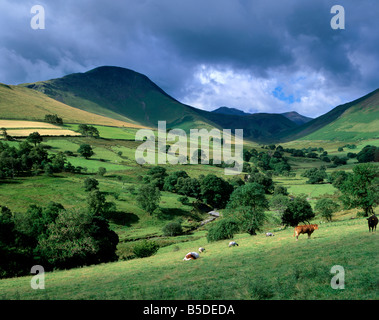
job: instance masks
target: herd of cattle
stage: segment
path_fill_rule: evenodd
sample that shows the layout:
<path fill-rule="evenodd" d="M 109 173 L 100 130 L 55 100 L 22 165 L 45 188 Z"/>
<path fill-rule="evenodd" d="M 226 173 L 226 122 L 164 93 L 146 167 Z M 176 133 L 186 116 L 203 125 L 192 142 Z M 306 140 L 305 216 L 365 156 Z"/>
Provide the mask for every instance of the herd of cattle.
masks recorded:
<path fill-rule="evenodd" d="M 300 234 L 308 234 L 308 239 L 310 238 L 312 233 L 319 228 L 317 224 L 310 224 L 308 225 L 300 225 L 295 227 L 294 232 L 294 237 L 296 237 L 296 241 L 298 241 L 298 238 Z M 201 253 L 205 252 L 205 248 L 201 247 L 198 249 L 199 253 L 195 252 L 191 252 L 187 253 L 183 260 L 187 261 L 191 260 L 195 260 L 199 258 Z M 367 218 L 368 222 L 369 232 L 376 230 L 376 227 L 378 223 L 378 219 L 374 213 L 371 217 Z M 239 244 L 234 241 L 230 241 L 228 246 L 230 247 L 239 246 L 237 245 Z M 274 236 L 274 234 L 269 232 L 267 234 L 266 232 L 266 237 L 273 236 Z"/>

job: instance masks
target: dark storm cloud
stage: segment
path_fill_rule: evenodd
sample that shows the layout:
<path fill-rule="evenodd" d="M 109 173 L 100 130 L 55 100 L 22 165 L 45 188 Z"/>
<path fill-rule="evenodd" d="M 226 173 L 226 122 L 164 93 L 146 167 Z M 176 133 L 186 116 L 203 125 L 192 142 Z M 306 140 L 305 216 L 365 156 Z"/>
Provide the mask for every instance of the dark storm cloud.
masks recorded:
<path fill-rule="evenodd" d="M 377 88 L 379 83 L 378 66 L 379 20 L 376 16 L 379 6 L 376 0 L 357 1 L 346 0 L 342 3 L 346 12 L 346 30 L 333 30 L 330 26 L 330 9 L 336 2 L 328 0 L 312 1 L 288 0 L 283 1 L 263 0 L 215 0 L 199 1 L 154 0 L 116 1 L 92 0 L 20 1 L 0 0 L 0 82 L 17 83 L 45 80 L 74 72 L 82 72 L 101 65 L 114 65 L 130 68 L 147 75 L 161 87 L 176 98 L 197 107 L 213 110 L 221 104 L 252 111 L 282 112 L 291 109 L 313 116 L 323 113 L 339 103 L 346 102 Z M 46 30 L 32 30 L 30 26 L 30 8 L 36 4 L 44 5 L 46 13 Z M 277 87 L 284 95 L 294 97 L 289 101 L 278 99 L 274 94 Z"/>

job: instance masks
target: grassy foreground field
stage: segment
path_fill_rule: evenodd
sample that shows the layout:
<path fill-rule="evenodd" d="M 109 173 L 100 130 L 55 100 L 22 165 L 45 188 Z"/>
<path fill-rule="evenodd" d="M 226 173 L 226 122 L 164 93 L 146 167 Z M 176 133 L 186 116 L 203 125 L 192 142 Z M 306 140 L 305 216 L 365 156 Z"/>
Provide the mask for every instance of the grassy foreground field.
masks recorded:
<path fill-rule="evenodd" d="M 378 233 L 368 233 L 366 219 L 362 218 L 321 224 L 309 240 L 303 235 L 299 237 L 299 241 L 295 241 L 292 228 L 276 232 L 274 237 L 267 237 L 263 234 L 252 236 L 241 234 L 235 237 L 240 247 L 228 248 L 228 240 L 209 244 L 205 240 L 205 231 L 198 232 L 199 239 L 162 248 L 152 257 L 86 267 L 64 271 L 46 272 L 45 290 L 33 290 L 30 286 L 31 276 L 0 280 L 0 298 L 5 299 L 175 299 L 237 299 L 251 300 L 260 299 L 354 299 L 363 300 L 378 299 Z M 332 289 L 331 282 L 334 275 L 330 269 L 335 265 L 341 265 L 345 271 L 345 288 L 340 290 Z M 187 252 L 196 250 L 200 246 L 205 246 L 206 250 L 197 261 L 182 261 Z"/>

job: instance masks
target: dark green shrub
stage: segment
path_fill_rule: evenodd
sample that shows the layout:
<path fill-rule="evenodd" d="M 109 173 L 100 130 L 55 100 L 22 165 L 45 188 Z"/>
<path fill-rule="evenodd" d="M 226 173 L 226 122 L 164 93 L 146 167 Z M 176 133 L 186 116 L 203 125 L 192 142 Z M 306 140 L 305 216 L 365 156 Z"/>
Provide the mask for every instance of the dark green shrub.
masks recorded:
<path fill-rule="evenodd" d="M 212 242 L 222 240 L 229 239 L 233 238 L 235 233 L 239 232 L 239 227 L 237 222 L 231 219 L 223 219 L 214 223 L 210 229 L 208 231 L 207 238 L 208 242 Z"/>
<path fill-rule="evenodd" d="M 159 246 L 155 241 L 149 240 L 144 240 L 142 241 L 137 243 L 133 248 L 133 253 L 134 253 L 136 257 L 141 258 L 148 257 L 153 255 L 158 251 L 159 247 Z"/>
<path fill-rule="evenodd" d="M 183 231 L 182 227 L 180 223 L 175 221 L 176 222 L 171 222 L 165 225 L 162 230 L 164 235 L 167 236 L 175 236 L 179 235 L 183 233 Z"/>
<path fill-rule="evenodd" d="M 188 205 L 189 203 L 189 198 L 186 196 L 182 196 L 184 197 L 179 197 L 178 201 L 179 200 L 183 205 Z"/>

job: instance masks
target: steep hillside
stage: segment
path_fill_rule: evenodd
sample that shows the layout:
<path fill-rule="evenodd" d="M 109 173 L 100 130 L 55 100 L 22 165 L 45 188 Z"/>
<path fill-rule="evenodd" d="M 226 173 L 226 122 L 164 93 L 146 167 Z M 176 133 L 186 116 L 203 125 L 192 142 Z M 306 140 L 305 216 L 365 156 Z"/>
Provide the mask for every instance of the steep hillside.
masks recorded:
<path fill-rule="evenodd" d="M 234 240 L 238 242 L 238 247 L 228 248 L 228 240 L 207 243 L 204 231 L 198 240 L 184 242 L 162 248 L 152 257 L 103 264 L 68 270 L 47 272 L 45 282 L 46 290 L 30 290 L 30 276 L 0 280 L 0 292 L 4 299 L 41 300 L 105 300 L 109 299 L 122 300 L 265 300 L 365 300 L 378 298 L 376 279 L 373 275 L 377 250 L 374 243 L 378 235 L 368 233 L 365 218 L 353 220 L 322 224 L 309 240 L 306 235 L 299 236 L 299 241 L 295 241 L 292 228 L 276 232 L 274 237 L 267 237 L 263 234 L 252 236 L 245 234 L 237 235 Z M 332 274 L 330 268 L 340 264 L 345 268 L 348 282 L 345 290 L 336 290 L 331 287 Z M 195 251 L 201 246 L 205 246 L 206 250 L 197 261 L 182 261 L 186 252 Z"/>
<path fill-rule="evenodd" d="M 149 126 L 156 127 L 159 120 L 166 120 L 168 128 L 180 128 L 187 130 L 194 128 L 204 128 L 208 130 L 212 128 L 243 129 L 245 138 L 260 142 L 271 142 L 279 133 L 297 126 L 282 115 L 260 114 L 241 116 L 233 116 L 200 110 L 181 103 L 167 94 L 146 76 L 131 70 L 123 68 L 106 66 L 94 69 L 87 72 L 68 75 L 62 78 L 29 84 L 23 84 L 23 86 L 43 93 L 54 99 L 74 107 L 112 118 L 121 120 L 125 118 L 130 119 L 137 123 Z"/>
<path fill-rule="evenodd" d="M 102 116 L 86 111 L 75 108 L 53 99 L 40 92 L 19 86 L 0 84 L 0 119 L 27 120 L 44 120 L 45 114 L 56 114 L 61 117 L 65 123 L 82 123 L 113 126 L 139 127 L 135 122 L 125 118 L 120 118 L 120 120 L 116 120 L 111 118 Z"/>
<path fill-rule="evenodd" d="M 282 141 L 289 141 L 298 139 L 323 140 L 349 140 L 374 138 L 378 137 L 379 118 L 379 89 L 378 89 L 354 101 L 338 106 L 327 113 L 305 124 L 293 129 L 287 131 L 278 136 Z"/>
<path fill-rule="evenodd" d="M 282 115 L 278 114 L 258 113 L 244 116 L 234 115 L 228 115 L 210 112 L 206 112 L 201 110 L 196 110 L 198 112 L 211 121 L 217 124 L 223 128 L 240 129 L 244 129 L 244 137 L 251 140 L 262 143 L 266 143 L 273 142 L 277 140 L 276 136 L 282 133 L 283 131 L 295 128 L 297 125 L 293 122 Z"/>
<path fill-rule="evenodd" d="M 109 67 L 105 66 L 94 69 L 84 73 L 71 74 L 61 78 L 29 84 L 22 85 L 41 92 L 52 98 L 77 108 L 105 116 L 120 120 L 127 118 L 144 125 L 156 127 L 159 120 L 166 120 L 169 128 L 174 121 L 178 127 L 186 122 L 206 123 L 206 119 L 201 119 L 191 108 L 180 103 L 167 94 L 144 75 L 131 70 L 117 67 Z"/>

